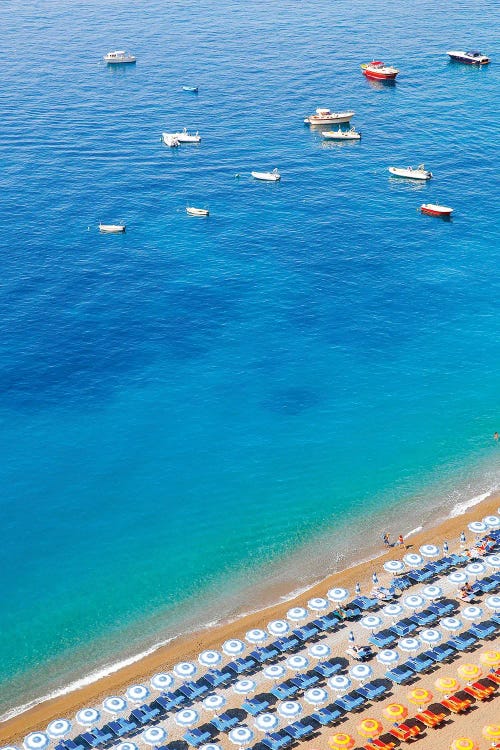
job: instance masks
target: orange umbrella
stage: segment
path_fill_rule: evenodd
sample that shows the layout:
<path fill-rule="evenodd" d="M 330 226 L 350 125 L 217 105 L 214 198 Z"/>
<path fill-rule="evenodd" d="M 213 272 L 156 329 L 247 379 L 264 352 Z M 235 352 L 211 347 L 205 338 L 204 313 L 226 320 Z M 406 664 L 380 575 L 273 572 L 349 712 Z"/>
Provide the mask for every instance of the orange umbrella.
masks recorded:
<path fill-rule="evenodd" d="M 454 740 L 451 744 L 451 750 L 479 750 L 478 745 L 471 739 L 467 737 L 462 737 Z"/>
<path fill-rule="evenodd" d="M 483 727 L 482 732 L 484 738 L 493 741 L 500 739 L 500 724 L 490 724 L 492 725 L 487 725 Z"/>
<path fill-rule="evenodd" d="M 457 669 L 458 676 L 467 681 L 472 681 L 476 680 L 480 678 L 482 674 L 482 669 L 478 665 L 470 663 L 461 664 Z"/>
<path fill-rule="evenodd" d="M 500 665 L 500 651 L 488 650 L 481 653 L 479 657 L 481 662 L 486 665 L 494 667 Z"/>
<path fill-rule="evenodd" d="M 349 750 L 354 747 L 355 743 L 354 738 L 350 735 L 343 733 L 338 733 L 329 737 L 328 743 L 329 745 L 334 750 L 340 749 L 341 750 Z"/>
<path fill-rule="evenodd" d="M 371 718 L 366 718 L 360 722 L 357 728 L 358 733 L 365 737 L 369 738 L 373 738 L 377 737 L 384 731 L 381 723 L 375 719 Z"/>
<path fill-rule="evenodd" d="M 460 685 L 456 679 L 451 677 L 443 677 L 438 679 L 434 682 L 436 687 L 440 692 L 446 693 L 444 694 L 452 693 L 460 689 Z"/>
<path fill-rule="evenodd" d="M 419 706 L 423 706 L 431 702 L 433 698 L 432 693 L 428 690 L 421 688 L 416 688 L 408 693 L 408 699 L 410 702 Z"/>
<path fill-rule="evenodd" d="M 408 710 L 403 704 L 395 703 L 391 703 L 386 706 L 383 710 L 384 716 L 395 721 L 404 720 L 408 715 Z"/>

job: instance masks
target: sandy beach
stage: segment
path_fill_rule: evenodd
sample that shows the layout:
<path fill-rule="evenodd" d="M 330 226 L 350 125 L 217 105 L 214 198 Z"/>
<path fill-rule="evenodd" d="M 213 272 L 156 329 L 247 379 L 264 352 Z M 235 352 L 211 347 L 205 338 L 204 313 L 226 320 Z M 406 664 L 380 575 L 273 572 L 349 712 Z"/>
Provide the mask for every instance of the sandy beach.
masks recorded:
<path fill-rule="evenodd" d="M 221 647 L 222 642 L 232 637 L 243 637 L 246 631 L 252 628 L 263 627 L 271 620 L 283 617 L 290 606 L 301 606 L 314 596 L 324 596 L 328 588 L 340 585 L 352 590 L 358 581 L 364 594 L 372 588 L 371 577 L 373 570 L 377 570 L 382 583 L 387 574 L 380 574 L 384 561 L 403 557 L 404 551 L 397 548 L 386 550 L 380 549 L 380 558 L 352 566 L 323 580 L 295 598 L 241 618 L 229 624 L 223 625 L 178 638 L 139 661 L 89 685 L 57 698 L 46 701 L 27 711 L 0 724 L 0 744 L 18 744 L 23 737 L 31 731 L 44 729 L 50 721 L 58 717 L 71 717 L 79 708 L 99 704 L 107 695 L 123 693 L 130 684 L 144 682 L 157 672 L 170 670 L 177 662 L 185 660 L 196 660 L 198 654 L 205 649 Z M 459 536 L 469 522 L 497 512 L 500 496 L 490 496 L 478 504 L 468 509 L 461 515 L 444 520 L 437 525 L 431 525 L 407 539 L 408 548 L 416 548 L 425 543 L 441 544 L 446 539 L 450 545 L 450 550 L 457 549 Z M 481 721 L 492 720 L 499 710 L 498 705 L 494 703 L 481 708 Z M 465 716 L 454 720 L 450 732 L 456 732 L 458 727 L 474 725 L 475 710 L 472 718 Z M 348 731 L 359 722 L 359 714 L 340 725 Z M 395 689 L 393 700 L 397 700 L 407 692 L 407 688 Z M 421 747 L 436 747 L 431 736 L 428 744 L 420 743 Z M 439 737 L 445 740 L 446 728 L 439 731 Z M 379 710 L 376 706 L 369 714 L 376 717 Z M 455 670 L 455 664 L 444 668 L 448 672 Z M 423 676 L 422 684 L 435 678 Z M 473 535 L 467 532 L 467 540 L 473 543 Z M 325 729 L 328 734 L 332 734 L 332 729 Z M 309 743 L 314 746 L 316 740 Z"/>

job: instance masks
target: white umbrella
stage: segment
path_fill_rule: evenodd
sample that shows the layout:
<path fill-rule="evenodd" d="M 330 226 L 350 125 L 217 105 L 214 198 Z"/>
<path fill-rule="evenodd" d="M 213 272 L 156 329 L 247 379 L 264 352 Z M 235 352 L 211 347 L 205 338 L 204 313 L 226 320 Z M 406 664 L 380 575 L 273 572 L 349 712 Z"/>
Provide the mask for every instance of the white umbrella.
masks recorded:
<path fill-rule="evenodd" d="M 254 680 L 248 679 L 242 679 L 234 684 L 233 689 L 235 693 L 244 695 L 252 692 L 255 690 L 256 684 Z"/>
<path fill-rule="evenodd" d="M 111 696 L 104 700 L 102 705 L 104 710 L 109 713 L 119 713 L 123 711 L 127 706 L 127 702 L 123 698 L 115 696 Z"/>
<path fill-rule="evenodd" d="M 302 712 L 302 708 L 301 704 L 297 701 L 284 701 L 279 703 L 277 708 L 279 715 L 283 717 L 288 719 L 298 717 Z"/>
<path fill-rule="evenodd" d="M 194 725 L 198 721 L 199 717 L 198 712 L 193 709 L 182 709 L 175 715 L 174 720 L 176 724 L 182 727 L 188 727 Z"/>
<path fill-rule="evenodd" d="M 441 598 L 443 596 L 443 592 L 440 586 L 434 585 L 428 585 L 423 588 L 420 592 L 421 596 L 428 600 L 433 600 Z"/>
<path fill-rule="evenodd" d="M 399 617 L 404 611 L 402 606 L 398 604 L 392 603 L 383 607 L 382 611 L 385 615 L 390 617 L 395 618 Z"/>
<path fill-rule="evenodd" d="M 331 647 L 324 643 L 318 643 L 311 645 L 308 649 L 308 654 L 312 657 L 316 659 L 320 659 L 327 658 L 331 653 Z"/>
<path fill-rule="evenodd" d="M 158 673 L 153 676 L 150 682 L 151 686 L 156 690 L 163 690 L 167 689 L 172 686 L 174 682 L 174 678 L 170 674 L 166 673 Z"/>
<path fill-rule="evenodd" d="M 86 708 L 77 712 L 76 717 L 75 717 L 78 724 L 85 727 L 94 725 L 99 721 L 100 717 L 100 712 L 93 708 Z"/>
<path fill-rule="evenodd" d="M 458 570 L 451 573 L 448 577 L 448 581 L 453 584 L 460 585 L 466 583 L 468 579 L 467 573 L 463 571 Z"/>
<path fill-rule="evenodd" d="M 29 734 L 24 738 L 23 743 L 26 750 L 41 750 L 46 747 L 49 743 L 49 738 L 45 733 L 41 732 L 34 732 Z"/>
<path fill-rule="evenodd" d="M 268 732 L 276 729 L 279 724 L 279 719 L 275 714 L 271 713 L 264 713 L 256 717 L 255 723 L 255 727 L 260 731 L 264 732 Z"/>
<path fill-rule="evenodd" d="M 453 632 L 460 630 L 462 627 L 462 623 L 460 619 L 456 617 L 445 617 L 440 622 L 440 626 L 444 629 L 448 631 Z"/>
<path fill-rule="evenodd" d="M 402 651 L 412 652 L 418 650 L 420 646 L 420 643 L 418 639 L 413 637 L 407 637 L 409 638 L 404 638 L 399 641 L 398 646 Z"/>
<path fill-rule="evenodd" d="M 255 628 L 257 629 L 252 629 L 247 632 L 245 637 L 248 642 L 252 644 L 260 644 L 264 642 L 268 639 L 268 634 L 264 630 Z"/>
<path fill-rule="evenodd" d="M 286 673 L 286 669 L 282 665 L 277 664 L 271 665 L 264 668 L 263 674 L 266 679 L 277 680 L 282 678 Z"/>
<path fill-rule="evenodd" d="M 369 665 L 365 664 L 357 664 L 349 669 L 349 674 L 351 678 L 361 682 L 367 679 L 372 675 L 373 671 Z"/>
<path fill-rule="evenodd" d="M 436 629 L 427 629 L 422 631 L 419 635 L 420 640 L 424 643 L 433 645 L 439 642 L 442 638 L 441 633 Z"/>
<path fill-rule="evenodd" d="M 206 650 L 201 653 L 198 657 L 198 662 L 204 666 L 210 667 L 214 667 L 221 663 L 222 659 L 222 655 L 218 651 L 212 650 Z"/>
<path fill-rule="evenodd" d="M 490 515 L 488 516 L 487 516 L 482 519 L 482 523 L 490 529 L 496 529 L 500 527 L 500 517 L 495 515 Z"/>
<path fill-rule="evenodd" d="M 137 745 L 134 743 L 130 741 L 126 741 L 121 743 L 116 746 L 116 750 L 138 750 Z"/>
<path fill-rule="evenodd" d="M 328 608 L 328 602 L 325 598 L 319 597 L 314 597 L 308 601 L 308 607 L 313 611 L 323 611 Z"/>
<path fill-rule="evenodd" d="M 438 557 L 440 553 L 439 547 L 433 544 L 426 544 L 419 547 L 419 551 L 422 556 L 426 558 L 431 558 Z"/>
<path fill-rule="evenodd" d="M 208 743 L 203 745 L 198 749 L 201 750 L 222 750 L 221 746 L 217 744 L 213 743 Z"/>
<path fill-rule="evenodd" d="M 403 561 L 410 567 L 419 567 L 424 563 L 423 558 L 419 554 L 415 553 L 408 553 L 403 557 Z"/>
<path fill-rule="evenodd" d="M 336 675 L 328 679 L 327 683 L 328 687 L 334 691 L 343 692 L 347 690 L 351 685 L 351 680 L 347 676 L 343 675 Z"/>
<path fill-rule="evenodd" d="M 467 620 L 474 621 L 480 618 L 483 614 L 483 610 L 479 607 L 474 605 L 471 605 L 464 608 L 460 613 L 463 618 Z"/>
<path fill-rule="evenodd" d="M 382 623 L 382 619 L 376 615 L 368 615 L 363 617 L 360 622 L 362 627 L 373 631 L 380 627 Z"/>
<path fill-rule="evenodd" d="M 403 602 L 404 607 L 412 610 L 416 610 L 424 605 L 424 600 L 422 596 L 415 594 L 404 597 Z"/>
<path fill-rule="evenodd" d="M 63 719 L 57 719 L 49 723 L 46 731 L 49 737 L 53 739 L 57 739 L 67 734 L 71 731 L 72 726 L 71 722 L 66 719 L 62 718 Z"/>
<path fill-rule="evenodd" d="M 328 698 L 328 692 L 322 688 L 311 688 L 305 692 L 304 696 L 304 700 L 311 705 L 316 706 L 325 703 Z"/>
<path fill-rule="evenodd" d="M 226 703 L 226 699 L 223 695 L 217 694 L 212 694 L 203 700 L 202 704 L 204 709 L 208 711 L 217 711 L 221 709 Z"/>
<path fill-rule="evenodd" d="M 479 521 L 475 521 L 468 524 L 468 529 L 475 534 L 479 535 L 484 533 L 489 530 L 488 529 L 488 528 L 483 522 Z"/>
<path fill-rule="evenodd" d="M 399 655 L 396 650 L 388 649 L 383 650 L 379 651 L 376 658 L 381 663 L 386 666 L 394 664 L 399 660 Z"/>
<path fill-rule="evenodd" d="M 303 620 L 308 617 L 308 612 L 306 608 L 300 607 L 294 607 L 287 611 L 286 618 L 294 622 Z"/>
<path fill-rule="evenodd" d="M 390 560 L 383 564 L 383 567 L 385 571 L 393 574 L 397 574 L 403 571 L 405 567 L 405 565 L 402 561 L 398 560 Z"/>
<path fill-rule="evenodd" d="M 481 562 L 473 562 L 466 566 L 466 572 L 471 575 L 478 576 L 483 575 L 486 571 L 486 566 Z"/>
<path fill-rule="evenodd" d="M 500 554 L 496 553 L 488 556 L 484 559 L 486 563 L 490 566 L 494 568 L 500 567 Z"/>
<path fill-rule="evenodd" d="M 182 662 L 174 665 L 173 671 L 175 675 L 181 678 L 189 678 L 193 676 L 197 673 L 197 668 L 195 664 L 191 662 Z"/>
<path fill-rule="evenodd" d="M 495 612 L 500 611 L 500 596 L 496 595 L 491 595 L 485 600 L 485 604 L 488 609 L 495 611 Z"/>
<path fill-rule="evenodd" d="M 282 620 L 275 620 L 268 624 L 267 628 L 270 634 L 276 636 L 282 636 L 286 634 L 290 630 L 290 626 L 286 621 Z"/>
<path fill-rule="evenodd" d="M 309 660 L 305 657 L 301 655 L 293 655 L 286 659 L 286 666 L 293 671 L 300 671 L 308 666 Z"/>
<path fill-rule="evenodd" d="M 330 589 L 327 593 L 327 597 L 330 601 L 338 603 L 343 601 L 349 597 L 349 592 L 344 588 L 337 587 L 339 588 L 334 588 Z"/>
<path fill-rule="evenodd" d="M 228 737 L 231 742 L 236 745 L 243 746 L 251 742 L 254 737 L 254 733 L 249 727 L 242 725 L 236 727 L 229 732 Z"/>
<path fill-rule="evenodd" d="M 156 746 L 165 740 L 167 736 L 167 732 L 164 728 L 157 726 L 149 728 L 142 733 L 142 740 L 148 745 L 152 746 Z"/>
<path fill-rule="evenodd" d="M 225 641 L 222 647 L 223 652 L 227 655 L 232 657 L 237 656 L 241 654 L 245 651 L 246 647 L 245 643 L 241 640 L 237 639 L 230 639 Z"/>
<path fill-rule="evenodd" d="M 128 688 L 126 692 L 126 696 L 127 700 L 136 703 L 143 703 L 146 698 L 151 694 L 148 688 L 142 685 L 133 685 Z"/>

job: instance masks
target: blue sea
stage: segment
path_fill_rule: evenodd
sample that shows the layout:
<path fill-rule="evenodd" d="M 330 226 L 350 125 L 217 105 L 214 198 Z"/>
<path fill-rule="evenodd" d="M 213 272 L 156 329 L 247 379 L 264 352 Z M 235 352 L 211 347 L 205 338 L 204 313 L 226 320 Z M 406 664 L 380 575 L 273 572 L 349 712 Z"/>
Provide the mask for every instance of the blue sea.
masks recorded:
<path fill-rule="evenodd" d="M 499 389 L 500 260 L 497 145 L 500 56 L 497 40 L 499 4 L 475 0 L 467 3 L 288 0 L 231 1 L 91 0 L 4 0 L 0 5 L 0 107 L 0 421 L 1 594 L 0 623 L 0 713 L 4 714 L 182 632 L 271 603 L 272 591 L 287 593 L 322 577 L 353 555 L 363 558 L 385 530 L 405 532 L 499 486 L 499 449 L 491 434 L 500 428 Z M 361 143 L 327 144 L 302 121 L 318 107 L 353 108 Z M 359 65 L 376 57 L 401 69 L 395 85 L 372 84 L 362 76 Z M 494 58 L 481 70 L 449 62 L 446 49 L 476 47 Z M 428 185 L 391 178 L 386 167 L 423 163 L 435 174 Z M 160 143 L 161 132 L 185 128 L 201 133 L 201 145 L 168 149 Z M 135 66 L 106 67 L 101 56 L 116 48 L 130 49 L 138 58 Z M 425 201 L 453 206 L 451 222 L 420 215 L 417 209 Z M 128 227 L 124 236 L 100 236 L 96 225 L 124 220 Z M 249 172 L 279 167 L 280 184 L 256 183 Z M 206 221 L 186 216 L 186 203 L 211 209 Z M 198 85 L 198 95 L 182 92 L 182 85 Z"/>

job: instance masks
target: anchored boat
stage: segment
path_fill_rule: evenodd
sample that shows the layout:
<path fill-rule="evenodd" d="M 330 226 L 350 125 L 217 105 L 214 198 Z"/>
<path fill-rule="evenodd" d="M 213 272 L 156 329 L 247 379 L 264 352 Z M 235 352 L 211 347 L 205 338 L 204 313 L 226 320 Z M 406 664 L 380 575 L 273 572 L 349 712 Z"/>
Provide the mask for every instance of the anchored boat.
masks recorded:
<path fill-rule="evenodd" d="M 102 233 L 111 233 L 113 234 L 124 233 L 126 229 L 126 224 L 107 224 L 99 223 L 99 231 Z"/>
<path fill-rule="evenodd" d="M 255 179 L 265 181 L 278 181 L 282 178 L 277 168 L 276 168 L 271 172 L 262 172 L 252 171 L 251 176 Z"/>
<path fill-rule="evenodd" d="M 195 134 L 189 133 L 185 127 L 182 132 L 179 132 L 172 134 L 178 141 L 180 143 L 201 143 L 201 137 L 197 130 Z"/>
<path fill-rule="evenodd" d="M 198 87 L 196 86 L 182 86 L 182 90 L 188 92 L 194 93 L 198 93 Z"/>
<path fill-rule="evenodd" d="M 467 51 L 469 52 L 452 50 L 447 52 L 447 53 L 452 60 L 468 64 L 477 65 L 481 65 L 488 64 L 491 60 L 486 56 L 477 51 Z"/>
<path fill-rule="evenodd" d="M 335 124 L 348 123 L 354 115 L 354 111 L 333 112 L 327 108 L 317 108 L 316 113 L 305 118 L 304 123 L 312 125 L 322 125 Z"/>
<path fill-rule="evenodd" d="M 441 217 L 446 218 L 450 217 L 453 212 L 453 208 L 436 204 L 422 204 L 420 208 L 421 213 L 433 216 Z"/>
<path fill-rule="evenodd" d="M 410 166 L 406 168 L 389 167 L 388 169 L 391 174 L 398 177 L 402 177 L 411 179 L 422 180 L 428 180 L 432 178 L 432 172 L 426 170 L 424 164 L 420 164 L 418 167 L 414 168 Z"/>
<path fill-rule="evenodd" d="M 108 53 L 103 57 L 104 61 L 109 64 L 128 64 L 136 62 L 136 57 L 132 55 L 124 50 L 116 50 Z"/>
<path fill-rule="evenodd" d="M 193 207 L 187 206 L 186 209 L 186 213 L 191 216 L 202 217 L 208 217 L 209 215 L 209 210 L 207 209 Z"/>
<path fill-rule="evenodd" d="M 330 131 L 322 131 L 321 134 L 325 140 L 361 140 L 361 133 L 357 131 L 354 126 L 347 130 L 342 130 L 339 126 L 338 130 Z"/>
<path fill-rule="evenodd" d="M 162 133 L 162 141 L 166 146 L 173 147 L 177 147 L 181 144 L 180 143 L 177 137 L 177 134 L 169 133 L 164 133 L 166 132 Z"/>
<path fill-rule="evenodd" d="M 372 79 L 386 81 L 395 79 L 399 72 L 399 70 L 391 66 L 387 66 L 381 61 L 375 61 L 375 60 L 370 63 L 362 64 L 361 68 L 365 76 Z"/>

